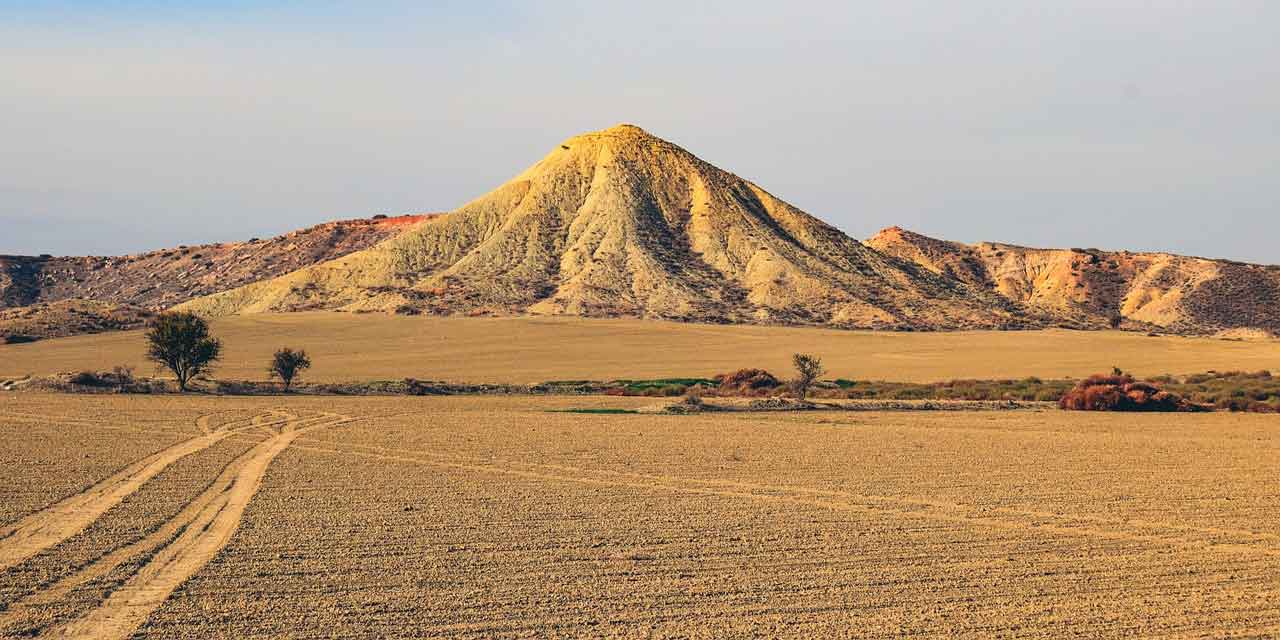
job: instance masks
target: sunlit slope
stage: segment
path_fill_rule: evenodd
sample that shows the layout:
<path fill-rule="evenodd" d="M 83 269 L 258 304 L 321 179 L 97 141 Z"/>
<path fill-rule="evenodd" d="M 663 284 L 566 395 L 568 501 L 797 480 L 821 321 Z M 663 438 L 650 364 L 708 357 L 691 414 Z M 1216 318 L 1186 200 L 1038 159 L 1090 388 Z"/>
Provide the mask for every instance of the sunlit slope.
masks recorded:
<path fill-rule="evenodd" d="M 1134 329 L 1153 327 L 1183 333 L 1202 334 L 1246 328 L 1280 333 L 1280 267 L 1257 265 L 1168 254 L 1088 249 L 1038 249 L 998 243 L 965 244 L 939 240 L 892 226 L 868 240 L 868 244 L 883 253 L 918 264 L 921 268 L 948 278 L 954 278 L 974 288 L 995 292 L 1025 311 L 1055 325 L 1100 329 L 1117 319 Z"/>
<path fill-rule="evenodd" d="M 431 225 L 423 225 L 369 249 L 280 277 L 189 302 L 182 307 L 213 316 L 312 309 L 472 315 L 545 314 L 603 317 L 623 316 L 712 322 L 814 324 L 854 327 L 982 328 L 1014 323 L 1004 299 L 880 254 L 756 186 L 634 126 L 622 125 L 569 139 L 516 178 Z"/>

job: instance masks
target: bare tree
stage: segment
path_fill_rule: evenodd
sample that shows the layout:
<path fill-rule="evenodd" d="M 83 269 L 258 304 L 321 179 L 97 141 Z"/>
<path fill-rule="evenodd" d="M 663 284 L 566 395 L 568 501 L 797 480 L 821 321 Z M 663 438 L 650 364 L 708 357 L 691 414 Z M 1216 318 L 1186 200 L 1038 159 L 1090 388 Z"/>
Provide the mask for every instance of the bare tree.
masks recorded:
<path fill-rule="evenodd" d="M 295 351 L 287 347 L 276 351 L 268 370 L 271 376 L 282 380 L 286 394 L 295 378 L 302 370 L 309 369 L 312 363 L 304 350 Z"/>
<path fill-rule="evenodd" d="M 209 335 L 208 322 L 191 312 L 171 312 L 159 315 L 152 321 L 146 334 L 148 344 L 147 359 L 169 369 L 176 377 L 181 391 L 186 391 L 190 380 L 211 370 L 213 364 L 219 359 L 221 352 L 221 341 Z"/>
<path fill-rule="evenodd" d="M 816 356 L 798 353 L 793 355 L 793 363 L 796 370 L 796 376 L 791 383 L 792 389 L 798 399 L 802 401 L 806 400 L 809 391 L 820 376 L 826 372 L 822 365 L 820 358 Z"/>

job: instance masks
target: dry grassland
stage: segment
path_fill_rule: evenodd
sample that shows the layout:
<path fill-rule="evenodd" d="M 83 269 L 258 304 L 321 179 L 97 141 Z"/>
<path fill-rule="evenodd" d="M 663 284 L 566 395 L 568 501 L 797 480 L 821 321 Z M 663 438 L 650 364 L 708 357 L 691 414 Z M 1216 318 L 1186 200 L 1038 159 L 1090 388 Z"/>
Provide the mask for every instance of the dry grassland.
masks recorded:
<path fill-rule="evenodd" d="M 798 352 L 821 354 L 831 377 L 923 382 L 960 378 L 1083 377 L 1119 366 L 1140 376 L 1222 370 L 1280 369 L 1280 341 L 1237 342 L 1206 338 L 1150 337 L 1138 333 L 1062 331 L 918 333 L 861 332 L 805 328 L 701 325 L 653 321 L 562 318 L 491 318 L 407 317 L 316 312 L 232 317 L 213 322 L 213 331 L 225 341 L 224 359 L 215 376 L 227 379 L 266 379 L 265 366 L 275 348 L 285 345 L 306 349 L 317 365 L 305 377 L 318 382 L 397 380 L 407 377 L 458 382 L 532 383 L 553 380 L 708 376 L 750 366 L 768 368 L 779 374 L 789 371 L 791 354 Z M 107 370 L 118 364 L 133 364 L 140 373 L 152 373 L 154 366 L 142 360 L 143 339 L 141 331 L 72 337 L 27 344 L 0 346 L 0 378 L 90 369 Z"/>
<path fill-rule="evenodd" d="M 35 518 L 61 523 L 81 512 L 56 508 L 80 499 L 101 508 L 112 484 L 138 477 L 137 460 L 156 460 L 191 442 L 215 442 L 170 461 L 83 528 L 0 571 L 0 635 L 69 633 L 71 637 L 241 637 L 778 636 L 1263 637 L 1280 633 L 1280 424 L 1271 416 L 1228 414 L 1130 415 L 1047 412 L 707 414 L 690 416 L 598 415 L 549 412 L 569 407 L 635 407 L 647 400 L 626 398 L 203 398 L 18 395 L 3 396 L 6 415 L 53 415 L 49 425 L 0 417 L 5 455 L 16 460 L 57 459 L 109 433 L 158 438 L 149 447 L 99 444 L 105 463 L 78 469 L 80 483 L 37 487 L 45 476 L 4 465 L 3 489 L 23 502 L 0 519 L 0 558 L 25 539 L 10 534 Z"/>

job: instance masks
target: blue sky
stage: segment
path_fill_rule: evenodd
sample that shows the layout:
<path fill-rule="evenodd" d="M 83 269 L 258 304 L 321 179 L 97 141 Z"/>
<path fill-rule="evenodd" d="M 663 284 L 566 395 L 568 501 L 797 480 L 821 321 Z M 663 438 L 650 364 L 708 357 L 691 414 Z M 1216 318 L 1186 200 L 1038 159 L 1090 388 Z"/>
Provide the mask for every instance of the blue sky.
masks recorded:
<path fill-rule="evenodd" d="M 1280 6 L 1263 2 L 838 2 L 569 2 L 295 3 L 207 2 L 0 2 L 0 253 L 111 254 L 174 245 L 271 235 L 328 219 L 453 208 L 505 181 L 570 135 L 626 121 L 641 125 L 861 238 L 893 223 L 946 239 L 1181 252 L 1275 263 L 1280 229 L 1280 36 Z"/>

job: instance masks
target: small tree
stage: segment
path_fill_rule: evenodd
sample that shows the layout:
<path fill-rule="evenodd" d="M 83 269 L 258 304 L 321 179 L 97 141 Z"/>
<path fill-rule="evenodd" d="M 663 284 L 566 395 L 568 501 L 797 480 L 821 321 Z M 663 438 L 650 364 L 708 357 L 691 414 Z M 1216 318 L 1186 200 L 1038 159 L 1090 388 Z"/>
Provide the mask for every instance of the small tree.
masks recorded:
<path fill-rule="evenodd" d="M 194 377 L 208 372 L 219 358 L 221 351 L 221 341 L 209 335 L 208 322 L 191 312 L 171 312 L 158 315 L 150 324 L 146 336 L 148 343 L 147 359 L 167 368 L 176 376 L 181 391 L 186 391 L 189 381 Z"/>
<path fill-rule="evenodd" d="M 295 378 L 302 370 L 309 369 L 312 363 L 304 350 L 295 351 L 287 347 L 276 351 L 268 370 L 271 376 L 282 380 L 286 394 Z"/>
<path fill-rule="evenodd" d="M 825 371 L 818 356 L 796 353 L 793 357 L 793 363 L 796 370 L 796 377 L 792 382 L 792 389 L 798 399 L 804 401 L 813 385 Z"/>

